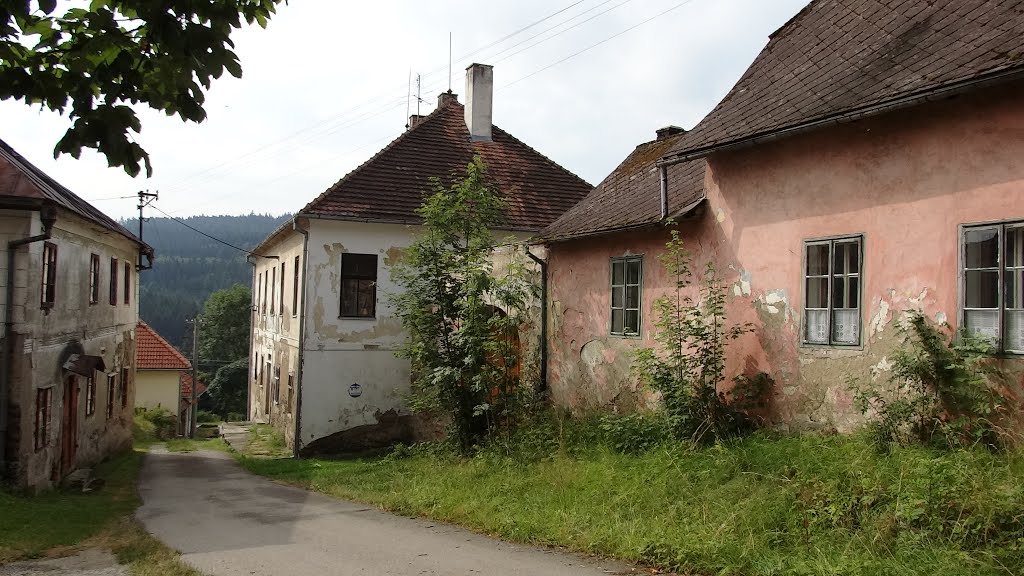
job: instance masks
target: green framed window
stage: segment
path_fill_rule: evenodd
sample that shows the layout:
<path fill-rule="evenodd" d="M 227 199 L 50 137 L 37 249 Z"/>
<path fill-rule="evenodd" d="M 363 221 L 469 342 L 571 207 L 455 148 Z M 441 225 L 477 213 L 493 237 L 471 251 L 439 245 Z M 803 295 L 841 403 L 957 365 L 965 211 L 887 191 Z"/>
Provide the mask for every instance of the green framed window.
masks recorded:
<path fill-rule="evenodd" d="M 641 311 L 642 294 L 643 262 L 642 256 L 614 257 L 610 262 L 610 277 L 611 293 L 610 334 L 621 336 L 640 336 L 642 316 Z"/>

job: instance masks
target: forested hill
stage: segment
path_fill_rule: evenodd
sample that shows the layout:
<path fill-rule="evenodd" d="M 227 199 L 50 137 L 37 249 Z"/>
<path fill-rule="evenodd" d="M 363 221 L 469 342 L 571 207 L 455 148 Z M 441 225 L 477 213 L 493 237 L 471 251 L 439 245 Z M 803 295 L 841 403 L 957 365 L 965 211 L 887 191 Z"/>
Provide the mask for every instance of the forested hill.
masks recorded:
<path fill-rule="evenodd" d="M 184 337 L 187 330 L 186 319 L 192 318 L 212 292 L 239 283 L 249 286 L 251 282 L 251 267 L 246 263 L 245 253 L 206 237 L 171 219 L 154 217 L 144 222 L 144 239 L 157 252 L 153 269 L 140 273 L 140 312 L 142 319 L 174 345 L 181 347 L 188 341 Z M 252 249 L 291 215 L 277 216 L 251 214 L 243 216 L 195 216 L 181 219 L 190 226 L 240 248 Z M 129 230 L 138 233 L 137 218 L 121 221 Z"/>

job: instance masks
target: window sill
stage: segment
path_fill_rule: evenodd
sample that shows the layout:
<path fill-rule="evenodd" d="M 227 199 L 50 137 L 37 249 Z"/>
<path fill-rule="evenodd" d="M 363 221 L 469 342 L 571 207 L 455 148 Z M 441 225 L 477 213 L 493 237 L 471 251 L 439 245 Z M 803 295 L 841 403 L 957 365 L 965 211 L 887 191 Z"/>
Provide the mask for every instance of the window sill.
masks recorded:
<path fill-rule="evenodd" d="M 799 345 L 800 350 L 809 351 L 863 351 L 865 347 L 863 343 L 855 344 L 821 344 L 805 342 L 801 342 Z"/>
<path fill-rule="evenodd" d="M 628 340 L 641 340 L 643 335 L 639 334 L 624 334 L 610 333 L 609 336 L 615 338 L 623 339 Z"/>
<path fill-rule="evenodd" d="M 372 321 L 378 319 L 374 316 L 339 316 L 338 318 L 342 320 L 361 320 Z"/>

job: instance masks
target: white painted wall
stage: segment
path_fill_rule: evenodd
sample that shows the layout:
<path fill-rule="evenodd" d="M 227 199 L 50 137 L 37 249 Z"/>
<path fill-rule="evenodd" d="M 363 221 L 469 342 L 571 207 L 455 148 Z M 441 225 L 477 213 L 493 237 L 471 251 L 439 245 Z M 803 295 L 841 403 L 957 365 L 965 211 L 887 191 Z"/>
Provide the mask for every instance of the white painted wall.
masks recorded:
<path fill-rule="evenodd" d="M 164 408 L 177 416 L 180 410 L 180 380 L 181 372 L 177 370 L 139 370 L 136 375 L 136 407 L 157 408 Z"/>

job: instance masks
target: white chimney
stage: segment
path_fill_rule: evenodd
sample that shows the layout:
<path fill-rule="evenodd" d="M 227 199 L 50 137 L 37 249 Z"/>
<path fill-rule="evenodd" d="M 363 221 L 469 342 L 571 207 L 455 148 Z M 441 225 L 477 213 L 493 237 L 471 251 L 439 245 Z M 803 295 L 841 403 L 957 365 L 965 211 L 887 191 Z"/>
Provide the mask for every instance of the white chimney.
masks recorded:
<path fill-rule="evenodd" d="M 467 68 L 466 81 L 466 103 L 464 108 L 465 120 L 472 139 L 476 141 L 492 141 L 492 105 L 493 83 L 493 66 L 474 63 Z"/>

